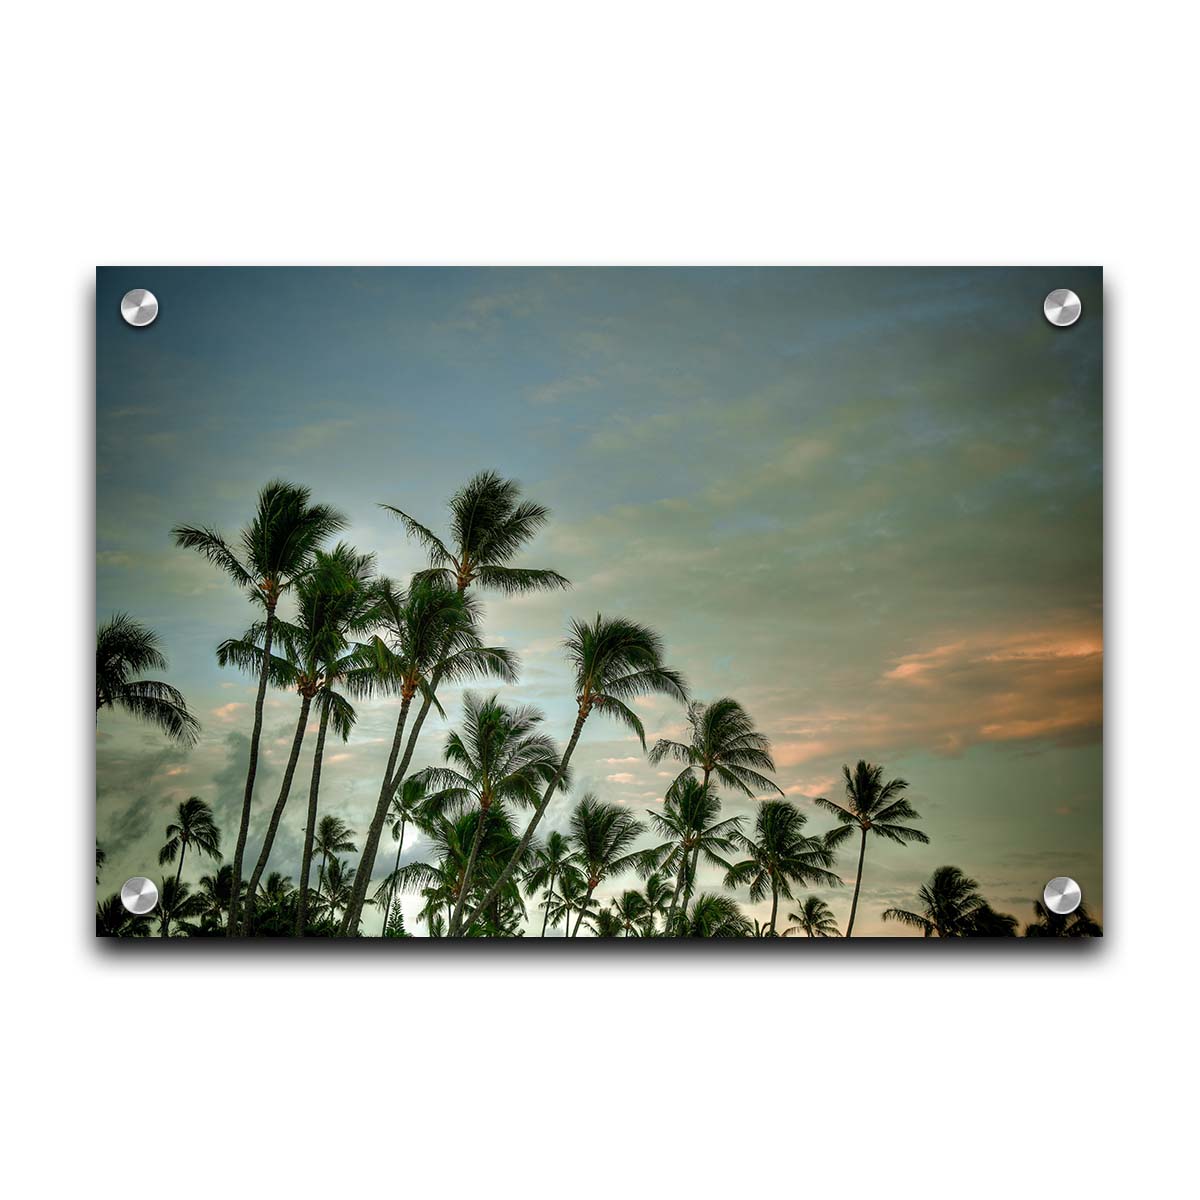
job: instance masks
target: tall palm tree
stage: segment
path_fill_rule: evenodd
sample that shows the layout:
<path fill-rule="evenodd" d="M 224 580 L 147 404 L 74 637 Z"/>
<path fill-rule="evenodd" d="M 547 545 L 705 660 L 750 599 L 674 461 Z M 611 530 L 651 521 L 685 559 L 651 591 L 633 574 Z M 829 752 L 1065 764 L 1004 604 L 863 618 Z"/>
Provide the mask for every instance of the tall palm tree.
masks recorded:
<path fill-rule="evenodd" d="M 399 869 L 407 825 L 415 823 L 423 812 L 428 790 L 428 772 L 423 772 L 405 779 L 390 803 L 387 818 L 389 831 L 397 846 L 393 877 Z M 388 895 L 385 913 L 390 914 L 396 899 L 396 890 L 394 885 Z"/>
<path fill-rule="evenodd" d="M 220 832 L 214 821 L 212 810 L 200 797 L 192 796 L 178 805 L 176 817 L 166 828 L 167 841 L 160 850 L 158 859 L 160 866 L 178 860 L 176 882 L 180 881 L 185 854 L 189 846 L 194 846 L 198 851 L 219 862 L 221 857 L 220 842 Z"/>
<path fill-rule="evenodd" d="M 1072 938 L 1099 937 L 1103 935 L 1102 927 L 1090 914 L 1082 903 L 1072 914 L 1063 915 L 1057 914 L 1048 909 L 1039 901 L 1034 901 L 1035 921 L 1025 927 L 1024 937 L 1059 937 Z"/>
<path fill-rule="evenodd" d="M 540 937 L 545 937 L 551 907 L 556 898 L 555 887 L 556 880 L 566 868 L 574 867 L 574 856 L 567 838 L 557 831 L 550 831 L 543 845 L 535 847 L 532 856 L 532 865 L 524 880 L 524 886 L 527 894 L 532 895 L 544 889 L 542 905 L 544 914 Z"/>
<path fill-rule="evenodd" d="M 338 733 L 347 738 L 356 716 L 347 699 L 333 690 L 333 684 L 346 675 L 363 676 L 368 682 L 358 684 L 365 693 L 374 674 L 356 650 L 349 653 L 351 637 L 367 632 L 376 612 L 376 595 L 371 580 L 375 557 L 340 543 L 330 552 L 316 551 L 311 570 L 296 582 L 297 616 L 293 622 L 276 617 L 275 636 L 278 652 L 273 654 L 268 673 L 272 683 L 295 689 L 301 700 L 288 760 L 248 888 L 250 907 L 256 902 L 259 880 L 263 877 L 290 793 L 314 699 L 319 699 L 318 754 L 314 756 L 313 772 L 318 787 L 326 732 L 331 718 Z M 218 649 L 218 661 L 261 672 L 265 627 L 260 622 L 241 639 L 226 640 Z M 315 824 L 315 794 L 310 785 L 310 814 L 305 838 L 311 858 L 310 828 Z"/>
<path fill-rule="evenodd" d="M 586 879 L 585 907 L 602 881 L 616 876 L 638 864 L 640 855 L 631 848 L 646 827 L 619 805 L 602 802 L 593 794 L 588 793 L 581 798 L 570 818 L 570 836 L 580 870 Z M 571 937 L 576 937 L 583 917 L 581 908 Z"/>
<path fill-rule="evenodd" d="M 623 618 L 606 618 L 598 614 L 594 622 L 572 621 L 564 647 L 573 670 L 577 705 L 576 720 L 558 771 L 547 786 L 524 833 L 517 851 L 494 887 L 502 887 L 526 853 L 538 825 L 567 770 L 585 723 L 594 709 L 631 729 L 645 748 L 645 732 L 641 721 L 626 702 L 638 696 L 654 693 L 666 694 L 686 703 L 686 686 L 681 674 L 662 663 L 663 645 L 659 635 L 645 626 Z M 467 930 L 478 913 L 493 898 L 490 893 L 463 924 Z"/>
<path fill-rule="evenodd" d="M 96 935 L 110 937 L 149 937 L 153 931 L 153 921 L 150 914 L 133 914 L 126 909 L 118 893 L 113 893 L 103 901 L 98 902 L 96 916 Z"/>
<path fill-rule="evenodd" d="M 711 893 L 699 893 L 690 910 L 684 911 L 675 936 L 689 938 L 744 938 L 753 936 L 754 928 L 750 920 L 745 917 L 735 900 L 727 896 Z"/>
<path fill-rule="evenodd" d="M 688 742 L 658 739 L 648 757 L 652 765 L 666 759 L 686 764 L 668 789 L 668 798 L 676 794 L 685 780 L 698 774 L 702 786 L 707 788 L 711 780 L 751 798 L 766 791 L 785 794 L 764 772 L 775 772 L 768 739 L 756 729 L 751 718 L 739 702 L 729 697 L 724 697 L 707 704 L 698 701 L 687 705 Z M 701 851 L 697 844 L 687 867 L 683 899 L 686 908 L 696 876 Z M 667 923 L 675 916 L 672 910 Z"/>
<path fill-rule="evenodd" d="M 727 865 L 726 887 L 748 886 L 751 900 L 757 903 L 770 894 L 772 903 L 768 927 L 771 937 L 777 934 L 777 914 L 779 898 L 792 899 L 791 884 L 796 883 L 805 886 L 841 886 L 841 879 L 827 868 L 834 866 L 834 855 L 824 840 L 803 834 L 807 817 L 789 801 L 769 800 L 760 803 L 756 816 L 754 838 L 741 835 L 739 842 L 747 857 L 739 862 Z"/>
<path fill-rule="evenodd" d="M 155 725 L 174 740 L 190 747 L 196 743 L 200 729 L 199 723 L 189 711 L 183 696 L 177 689 L 163 682 L 135 678 L 147 670 L 167 670 L 167 661 L 160 649 L 158 635 L 124 613 L 117 613 L 99 627 L 97 637 L 96 678 L 96 710 L 120 708 L 137 718 Z"/>
<path fill-rule="evenodd" d="M 913 842 L 928 844 L 929 838 L 921 831 L 901 822 L 919 820 L 919 815 L 902 795 L 909 785 L 904 779 L 883 780 L 883 767 L 860 760 L 852 774 L 848 765 L 842 766 L 845 785 L 845 805 L 823 798 L 816 799 L 815 803 L 834 815 L 839 824 L 825 836 L 827 844 L 832 847 L 839 845 L 857 828 L 862 836 L 850 915 L 845 936 L 852 936 L 862 878 L 868 833 L 902 844 Z"/>
<path fill-rule="evenodd" d="M 176 877 L 167 876 L 162 879 L 159 897 L 158 911 L 160 936 L 164 938 L 174 936 L 189 936 L 201 930 L 194 922 L 205 912 L 205 904 L 202 897 L 191 893 L 190 886 Z"/>
<path fill-rule="evenodd" d="M 508 708 L 494 694 L 485 698 L 469 691 L 463 696 L 463 729 L 448 734 L 443 756 L 450 767 L 432 768 L 426 773 L 434 790 L 427 801 L 431 811 L 452 810 L 460 812 L 469 805 L 477 805 L 482 818 L 478 824 L 449 928 L 450 937 L 458 935 L 463 903 L 472 885 L 477 855 L 493 805 L 511 804 L 529 808 L 537 803 L 541 791 L 558 771 L 558 751 L 551 738 L 537 730 L 544 717 L 537 709 L 527 706 Z"/>
<path fill-rule="evenodd" d="M 317 897 L 320 898 L 325 885 L 328 861 L 342 853 L 355 853 L 357 848 L 354 842 L 354 833 L 342 819 L 332 814 L 327 814 L 319 821 L 314 840 L 315 851 L 321 855 L 321 862 L 318 874 Z"/>
<path fill-rule="evenodd" d="M 668 792 L 662 813 L 647 810 L 654 833 L 667 840 L 646 854 L 646 869 L 664 870 L 675 875 L 675 883 L 666 916 L 665 931 L 669 934 L 681 893 L 686 908 L 701 853 L 711 865 L 727 868 L 726 858 L 737 850 L 742 829 L 742 817 L 719 819 L 721 806 L 711 787 L 685 773 Z"/>
<path fill-rule="evenodd" d="M 955 866 L 943 866 L 936 869 L 928 882 L 921 887 L 918 894 L 920 912 L 889 908 L 881 915 L 884 921 L 895 921 L 910 927 L 920 929 L 925 937 L 951 938 L 969 936 L 979 910 L 987 906 L 976 882 Z"/>
<path fill-rule="evenodd" d="M 439 578 L 419 577 L 402 593 L 385 579 L 380 586 L 380 615 L 383 634 L 371 639 L 368 652 L 373 662 L 372 687 L 400 693 L 401 702 L 389 757 L 357 871 L 354 890 L 343 919 L 343 932 L 351 930 L 361 915 L 390 801 L 406 774 L 425 713 L 433 702 L 438 681 L 452 682 L 489 674 L 506 682 L 516 681 L 518 660 L 508 649 L 484 647 L 477 631 L 478 605 L 470 596 L 446 587 Z M 409 736 L 402 760 L 397 762 L 411 703 L 419 691 L 425 701 Z"/>
<path fill-rule="evenodd" d="M 794 927 L 784 930 L 782 937 L 802 934 L 810 938 L 835 938 L 841 935 L 831 909 L 823 900 L 814 896 L 807 896 L 804 900 L 799 909 L 789 914 L 789 921 Z"/>
<path fill-rule="evenodd" d="M 230 936 L 238 934 L 243 859 L 249 828 L 277 606 L 282 596 L 310 571 L 315 553 L 322 543 L 345 524 L 345 518 L 330 506 L 311 503 L 310 489 L 274 479 L 260 491 L 254 516 L 240 535 L 240 553 L 234 550 L 217 530 L 201 526 L 178 526 L 171 531 L 177 546 L 194 549 L 224 572 L 255 603 L 265 610 L 262 643 L 262 660 L 257 689 L 241 815 L 233 863 L 232 895 L 228 926 Z"/>

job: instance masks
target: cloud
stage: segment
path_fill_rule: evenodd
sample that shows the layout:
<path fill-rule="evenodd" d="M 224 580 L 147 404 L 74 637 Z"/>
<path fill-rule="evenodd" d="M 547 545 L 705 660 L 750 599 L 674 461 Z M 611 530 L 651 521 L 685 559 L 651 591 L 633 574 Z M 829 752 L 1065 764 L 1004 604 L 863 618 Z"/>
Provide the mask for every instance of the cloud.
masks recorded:
<path fill-rule="evenodd" d="M 626 772 L 610 774 L 605 777 L 607 781 L 620 784 L 628 784 L 636 782 L 637 777 L 633 774 Z"/>
<path fill-rule="evenodd" d="M 244 703 L 233 701 L 217 707 L 211 710 L 213 716 L 219 720 L 227 722 L 233 720 L 237 715 L 240 710 L 246 707 Z"/>

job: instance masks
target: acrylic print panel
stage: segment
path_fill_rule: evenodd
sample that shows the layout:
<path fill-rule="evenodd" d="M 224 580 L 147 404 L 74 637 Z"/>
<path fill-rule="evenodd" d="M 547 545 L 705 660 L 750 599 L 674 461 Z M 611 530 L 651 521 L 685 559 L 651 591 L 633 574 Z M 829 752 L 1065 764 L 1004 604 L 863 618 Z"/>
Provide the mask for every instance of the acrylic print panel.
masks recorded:
<path fill-rule="evenodd" d="M 1102 289 L 1099 269 L 103 269 L 97 283 L 97 933 L 110 936 L 787 938 L 1092 936 L 1102 928 Z M 1083 905 L 1067 915 L 1044 906 L 1044 887 L 1058 876 L 1078 881 Z M 1047 294 L 1063 287 L 1083 302 L 1078 321 L 1059 328 L 1042 311 Z M 158 315 L 139 327 L 122 317 L 122 298 L 136 288 L 153 293 Z"/>

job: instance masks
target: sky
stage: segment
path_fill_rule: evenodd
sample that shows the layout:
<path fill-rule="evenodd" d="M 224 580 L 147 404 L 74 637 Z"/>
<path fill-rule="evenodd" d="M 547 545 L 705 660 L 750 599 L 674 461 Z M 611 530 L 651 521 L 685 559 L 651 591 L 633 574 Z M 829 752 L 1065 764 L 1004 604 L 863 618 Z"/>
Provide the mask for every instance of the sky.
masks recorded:
<path fill-rule="evenodd" d="M 213 805 L 231 852 L 245 775 L 255 680 L 216 665 L 214 647 L 254 618 L 248 600 L 199 555 L 172 546 L 171 526 L 204 523 L 234 537 L 250 517 L 259 487 L 275 476 L 303 483 L 349 517 L 344 539 L 377 555 L 380 572 L 402 580 L 426 561 L 380 504 L 393 504 L 440 531 L 449 494 L 482 468 L 516 479 L 553 516 L 519 561 L 567 575 L 571 590 L 513 599 L 485 595 L 484 639 L 521 655 L 520 684 L 499 689 L 504 700 L 538 705 L 551 735 L 565 743 L 574 717 L 573 689 L 560 644 L 570 618 L 622 614 L 656 628 L 696 699 L 735 696 L 773 743 L 778 784 L 820 834 L 833 823 L 811 800 L 842 797 L 841 765 L 866 758 L 905 780 L 930 846 L 869 843 L 855 934 L 905 934 L 880 916 L 886 907 L 916 908 L 916 890 L 940 864 L 962 867 L 995 907 L 1026 921 L 1051 876 L 1074 876 L 1092 913 L 1102 917 L 1102 280 L 1099 268 L 575 268 L 100 268 L 97 279 L 97 620 L 124 610 L 160 633 L 169 671 L 204 727 L 191 752 L 117 713 L 100 713 L 97 732 L 97 838 L 110 857 L 98 891 L 106 896 L 134 873 L 158 877 L 157 854 L 173 806 L 193 794 Z M 639 814 L 659 808 L 671 772 L 649 764 L 633 734 L 593 717 L 574 756 L 575 790 L 553 800 L 538 832 L 565 828 L 570 807 L 588 789 Z M 352 740 L 327 746 L 320 806 L 364 833 L 376 798 L 395 717 L 395 701 L 364 702 Z M 248 861 L 256 856 L 299 711 L 297 696 L 269 693 Z M 297 877 L 312 746 L 306 746 L 270 865 Z M 445 692 L 446 722 L 430 714 L 413 766 L 435 762 L 460 710 L 458 689 Z M 650 739 L 684 735 L 681 706 L 658 696 L 637 702 Z M 1080 294 L 1084 316 L 1071 329 L 1052 328 L 1041 314 L 1044 295 L 1061 286 Z M 134 330 L 119 315 L 120 296 L 136 286 L 155 292 L 161 312 L 153 326 Z M 847 887 L 819 891 L 845 928 L 857 855 L 843 850 L 837 868 Z M 724 812 L 752 818 L 755 800 L 724 793 Z M 410 833 L 402 862 L 425 858 L 428 848 Z M 600 890 L 602 900 L 638 883 L 632 874 Z M 396 848 L 385 836 L 376 873 L 389 867 Z M 189 860 L 184 877 L 196 881 L 212 864 Z M 407 899 L 406 920 L 416 934 L 419 899 Z M 700 886 L 720 888 L 719 873 L 702 870 Z M 749 916 L 769 915 L 740 895 Z"/>

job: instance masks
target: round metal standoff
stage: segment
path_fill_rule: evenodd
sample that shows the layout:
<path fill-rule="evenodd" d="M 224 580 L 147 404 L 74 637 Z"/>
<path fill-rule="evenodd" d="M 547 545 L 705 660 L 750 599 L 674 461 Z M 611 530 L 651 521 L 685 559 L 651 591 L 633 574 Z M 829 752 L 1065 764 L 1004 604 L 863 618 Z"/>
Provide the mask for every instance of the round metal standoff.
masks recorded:
<path fill-rule="evenodd" d="M 1068 877 L 1055 877 L 1046 884 L 1043 894 L 1044 903 L 1047 909 L 1058 915 L 1070 915 L 1081 905 L 1082 895 L 1080 887 L 1076 881 Z"/>
<path fill-rule="evenodd" d="M 1046 319 L 1053 325 L 1060 327 L 1068 327 L 1077 322 L 1081 314 L 1082 306 L 1080 299 L 1074 292 L 1068 289 L 1055 289 L 1046 296 L 1043 307 Z"/>
<path fill-rule="evenodd" d="M 158 888 L 153 881 L 145 877 L 133 877 L 126 880 L 121 889 L 120 896 L 123 906 L 130 912 L 137 915 L 143 915 L 149 913 L 157 906 L 159 898 Z"/>
<path fill-rule="evenodd" d="M 141 327 L 151 324 L 158 316 L 158 301 L 151 291 L 143 289 L 133 289 L 125 294 L 121 302 L 121 315 L 130 326 Z"/>

